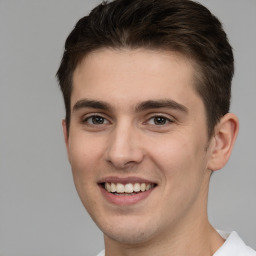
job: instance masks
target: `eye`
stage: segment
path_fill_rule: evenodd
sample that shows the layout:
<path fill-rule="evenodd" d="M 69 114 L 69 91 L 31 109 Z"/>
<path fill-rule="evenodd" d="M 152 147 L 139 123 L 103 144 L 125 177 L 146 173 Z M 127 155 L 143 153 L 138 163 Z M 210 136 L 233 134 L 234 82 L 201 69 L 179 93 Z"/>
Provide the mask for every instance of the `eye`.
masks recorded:
<path fill-rule="evenodd" d="M 90 125 L 100 125 L 109 124 L 109 121 L 105 118 L 99 115 L 93 115 L 88 117 L 87 117 L 82 120 L 82 123 L 86 123 Z"/>
<path fill-rule="evenodd" d="M 155 116 L 151 117 L 148 121 L 149 124 L 152 125 L 162 126 L 170 123 L 173 122 L 172 120 L 164 116 L 156 115 L 158 116 Z"/>

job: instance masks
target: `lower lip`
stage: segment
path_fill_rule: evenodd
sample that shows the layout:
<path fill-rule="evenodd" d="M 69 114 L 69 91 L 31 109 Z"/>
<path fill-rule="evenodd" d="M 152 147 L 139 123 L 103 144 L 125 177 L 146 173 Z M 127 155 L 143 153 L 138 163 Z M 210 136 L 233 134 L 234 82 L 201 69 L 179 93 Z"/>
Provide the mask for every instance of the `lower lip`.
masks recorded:
<path fill-rule="evenodd" d="M 113 204 L 122 206 L 127 205 L 132 205 L 140 202 L 147 198 L 155 188 L 153 188 L 149 190 L 132 195 L 127 195 L 129 194 L 123 195 L 116 195 L 112 193 L 107 192 L 102 186 L 99 186 L 103 195 L 107 201 L 108 201 Z"/>

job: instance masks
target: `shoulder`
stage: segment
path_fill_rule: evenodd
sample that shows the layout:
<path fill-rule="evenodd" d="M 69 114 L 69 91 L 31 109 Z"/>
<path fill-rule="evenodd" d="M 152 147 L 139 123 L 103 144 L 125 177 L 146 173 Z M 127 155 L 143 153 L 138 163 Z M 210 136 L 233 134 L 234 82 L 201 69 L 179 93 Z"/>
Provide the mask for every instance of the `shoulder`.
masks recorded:
<path fill-rule="evenodd" d="M 244 243 L 243 241 L 235 231 L 234 231 L 230 233 L 226 233 L 222 231 L 218 231 L 221 236 L 225 239 L 226 239 L 225 243 L 221 246 L 213 256 L 256 256 L 256 251 L 255 251 Z"/>

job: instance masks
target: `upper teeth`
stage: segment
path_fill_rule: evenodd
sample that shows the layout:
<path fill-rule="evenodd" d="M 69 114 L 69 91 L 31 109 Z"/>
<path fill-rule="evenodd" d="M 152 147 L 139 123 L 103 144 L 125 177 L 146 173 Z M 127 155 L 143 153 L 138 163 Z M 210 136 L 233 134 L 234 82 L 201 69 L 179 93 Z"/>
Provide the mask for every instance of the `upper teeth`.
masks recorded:
<path fill-rule="evenodd" d="M 132 184 L 130 183 L 126 184 L 116 183 L 112 183 L 106 182 L 105 184 L 105 188 L 108 192 L 117 193 L 129 193 L 138 192 L 142 191 L 142 192 L 146 191 L 150 189 L 154 186 L 153 184 L 139 183 Z"/>

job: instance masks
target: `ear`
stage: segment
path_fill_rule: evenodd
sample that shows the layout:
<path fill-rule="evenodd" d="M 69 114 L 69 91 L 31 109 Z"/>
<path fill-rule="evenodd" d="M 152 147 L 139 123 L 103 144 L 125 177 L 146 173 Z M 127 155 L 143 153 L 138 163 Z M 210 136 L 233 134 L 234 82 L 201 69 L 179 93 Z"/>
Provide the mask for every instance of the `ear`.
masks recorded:
<path fill-rule="evenodd" d="M 215 128 L 213 137 L 211 142 L 210 153 L 211 154 L 208 163 L 208 169 L 213 171 L 218 170 L 224 167 L 228 160 L 230 156 L 238 133 L 239 127 L 239 123 L 238 118 L 233 114 L 229 113 L 224 116 L 221 119 Z"/>
<path fill-rule="evenodd" d="M 68 152 L 68 132 L 67 127 L 66 120 L 62 120 L 62 126 L 63 132 L 65 143 L 67 150 Z"/>

